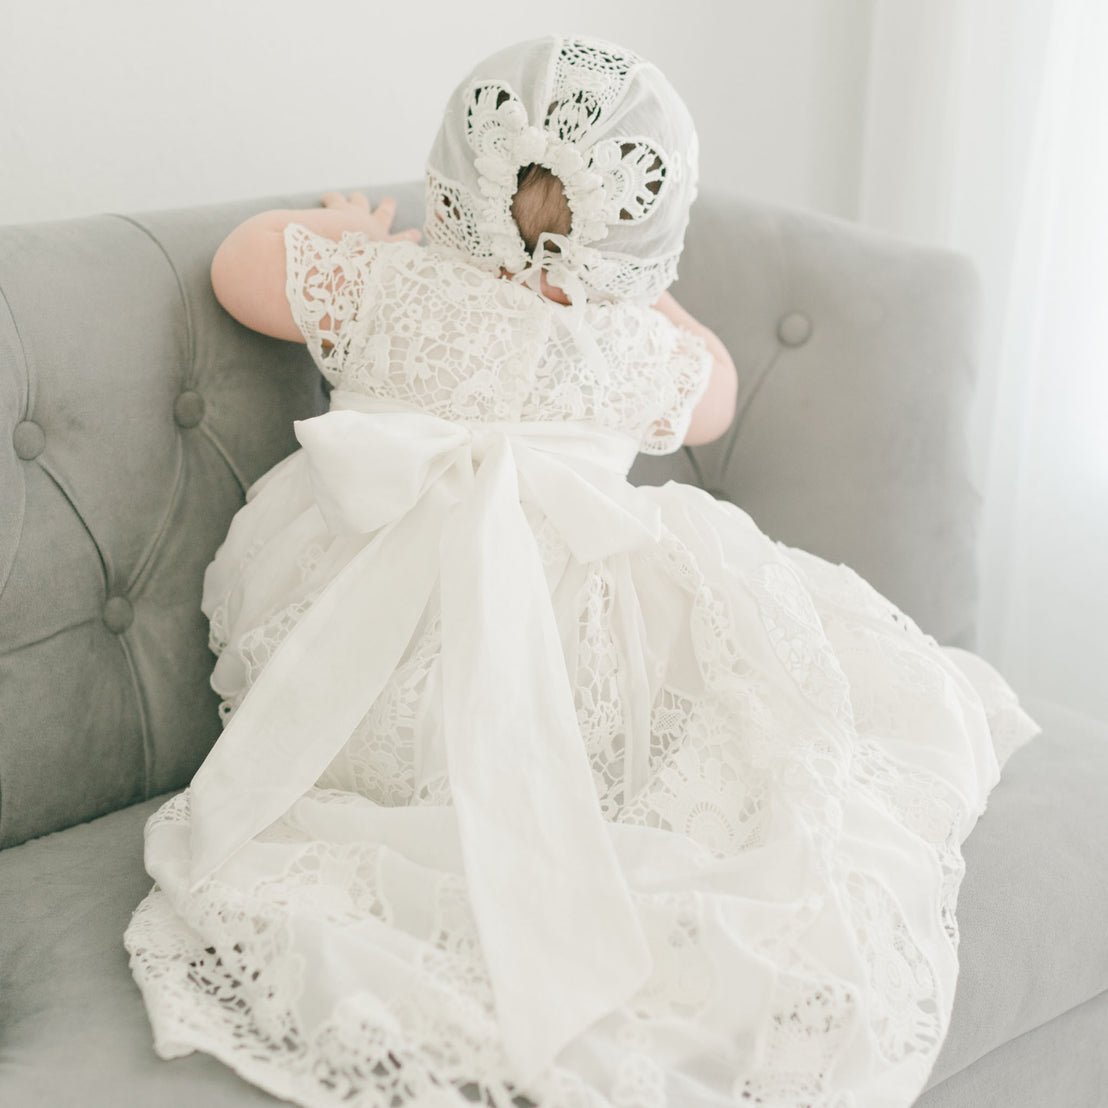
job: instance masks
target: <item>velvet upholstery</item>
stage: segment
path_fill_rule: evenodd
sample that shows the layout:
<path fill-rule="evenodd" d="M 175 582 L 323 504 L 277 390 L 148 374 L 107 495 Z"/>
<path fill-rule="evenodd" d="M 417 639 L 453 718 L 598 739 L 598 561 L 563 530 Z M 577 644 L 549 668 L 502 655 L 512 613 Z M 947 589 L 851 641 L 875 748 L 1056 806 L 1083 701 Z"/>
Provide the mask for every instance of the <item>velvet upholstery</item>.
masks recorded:
<path fill-rule="evenodd" d="M 185 784 L 219 731 L 204 621 L 198 609 L 202 573 L 251 482 L 294 446 L 290 422 L 325 405 L 320 379 L 301 348 L 252 335 L 225 316 L 211 295 L 206 269 L 217 242 L 235 223 L 263 207 L 312 203 L 300 197 L 264 199 L 201 209 L 0 229 L 0 847 L 0 944 L 0 1104 L 112 1107 L 273 1104 L 209 1057 L 158 1061 L 120 940 L 129 915 L 150 884 L 141 866 L 142 823 L 162 795 Z M 741 375 L 739 415 L 721 443 L 636 464 L 637 481 L 691 480 L 739 503 L 774 537 L 853 565 L 942 641 L 970 644 L 974 633 L 977 499 L 967 465 L 967 427 L 975 364 L 977 292 L 964 260 L 885 239 L 837 221 L 709 195 L 697 204 L 677 295 L 729 343 Z M 1108 1058 L 1094 1047 L 1108 1026 L 1104 798 L 1108 793 L 1108 730 L 1048 706 L 1033 706 L 1047 733 L 1016 756 L 966 848 L 967 874 L 959 908 L 963 963 L 951 1032 L 920 1108 L 1096 1104 L 1108 1081 Z M 401 226 L 417 222 L 422 190 L 399 187 Z"/>
<path fill-rule="evenodd" d="M 198 606 L 202 575 L 249 483 L 296 446 L 291 421 L 323 407 L 321 379 L 299 347 L 249 333 L 224 314 L 211 292 L 207 266 L 222 235 L 257 205 L 237 205 L 212 213 L 177 213 L 134 220 L 115 216 L 0 230 L 0 352 L 0 667 L 0 846 L 63 827 L 186 783 L 219 732 L 206 625 Z"/>

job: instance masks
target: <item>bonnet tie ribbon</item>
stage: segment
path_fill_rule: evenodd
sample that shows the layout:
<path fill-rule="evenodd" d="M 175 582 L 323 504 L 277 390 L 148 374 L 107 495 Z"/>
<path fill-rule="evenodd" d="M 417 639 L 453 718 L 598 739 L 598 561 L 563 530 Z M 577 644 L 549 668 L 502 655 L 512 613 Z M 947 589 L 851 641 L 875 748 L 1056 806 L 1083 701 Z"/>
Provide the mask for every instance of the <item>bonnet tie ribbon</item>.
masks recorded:
<path fill-rule="evenodd" d="M 659 537 L 659 510 L 624 480 L 637 446 L 629 437 L 584 424 L 550 423 L 460 424 L 337 390 L 330 413 L 295 424 L 318 508 L 333 533 L 371 535 L 365 545 L 327 585 L 269 660 L 190 785 L 192 868 L 194 887 L 282 814 L 315 783 L 373 704 L 408 646 L 436 584 L 441 592 L 444 741 L 467 888 L 490 975 L 505 1046 L 522 1082 L 539 1072 L 577 1034 L 631 997 L 651 973 L 650 953 L 601 815 L 540 554 L 520 500 L 537 505 L 581 562 L 641 548 Z"/>
<path fill-rule="evenodd" d="M 588 292 L 580 274 L 583 266 L 596 252 L 590 248 L 574 243 L 565 236 L 544 231 L 538 238 L 529 266 L 512 277 L 514 283 L 521 284 L 542 297 L 541 279 L 544 270 L 551 284 L 560 289 L 568 298 L 569 304 L 562 308 L 562 317 L 576 344 L 579 353 L 599 382 L 606 382 L 610 375 L 608 359 L 602 355 L 591 328 L 585 326 L 585 309 L 588 299 Z"/>

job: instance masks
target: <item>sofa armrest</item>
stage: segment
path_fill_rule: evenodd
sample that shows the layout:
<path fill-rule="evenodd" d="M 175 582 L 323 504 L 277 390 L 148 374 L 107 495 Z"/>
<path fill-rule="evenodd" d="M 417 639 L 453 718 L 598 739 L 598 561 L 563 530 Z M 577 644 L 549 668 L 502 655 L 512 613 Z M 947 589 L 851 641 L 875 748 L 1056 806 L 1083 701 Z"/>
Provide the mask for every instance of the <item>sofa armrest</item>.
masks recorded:
<path fill-rule="evenodd" d="M 632 474 L 640 481 L 657 484 L 671 478 L 697 483 L 742 506 L 772 538 L 851 566 L 943 643 L 972 647 L 975 635 L 977 589 L 976 554 L 980 500 L 971 473 L 969 434 L 977 361 L 979 295 L 977 278 L 968 260 L 949 252 L 926 249 L 828 217 L 771 207 L 709 192 L 695 206 L 675 295 L 725 340 L 741 378 L 737 414 L 730 430 L 720 441 L 663 459 L 641 458 Z"/>

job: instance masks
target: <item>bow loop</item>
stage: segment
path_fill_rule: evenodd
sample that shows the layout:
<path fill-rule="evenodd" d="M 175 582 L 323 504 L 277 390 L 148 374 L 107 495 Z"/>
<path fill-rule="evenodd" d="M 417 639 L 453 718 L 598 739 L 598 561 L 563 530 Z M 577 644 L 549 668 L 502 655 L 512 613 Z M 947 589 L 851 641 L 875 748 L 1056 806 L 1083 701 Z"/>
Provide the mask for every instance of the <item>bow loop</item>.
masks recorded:
<path fill-rule="evenodd" d="M 352 410 L 334 410 L 324 415 L 294 423 L 295 433 L 304 450 L 315 500 L 330 530 L 336 534 L 368 534 L 408 513 L 426 491 L 450 470 L 469 447 L 470 437 L 465 428 L 417 412 L 398 412 L 376 417 Z"/>

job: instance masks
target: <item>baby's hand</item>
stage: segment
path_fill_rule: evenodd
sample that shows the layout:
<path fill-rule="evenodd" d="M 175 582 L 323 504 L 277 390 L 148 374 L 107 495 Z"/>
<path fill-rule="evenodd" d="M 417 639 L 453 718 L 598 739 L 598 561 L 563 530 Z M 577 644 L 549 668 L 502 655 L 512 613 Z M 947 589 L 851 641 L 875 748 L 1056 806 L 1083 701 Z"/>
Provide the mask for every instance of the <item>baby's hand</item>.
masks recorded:
<path fill-rule="evenodd" d="M 374 241 L 394 242 L 399 241 L 419 241 L 421 236 L 418 230 L 412 229 L 396 233 L 389 232 L 397 209 L 393 198 L 383 198 L 374 212 L 367 198 L 362 192 L 353 192 L 346 196 L 338 192 L 332 191 L 323 195 L 321 202 L 326 209 L 345 211 L 356 217 L 357 229 L 368 235 Z"/>

